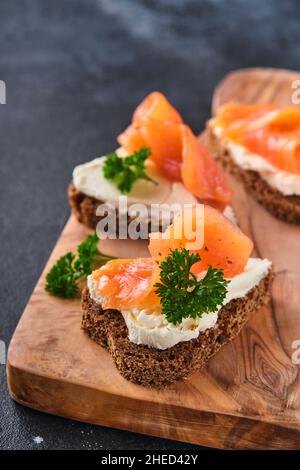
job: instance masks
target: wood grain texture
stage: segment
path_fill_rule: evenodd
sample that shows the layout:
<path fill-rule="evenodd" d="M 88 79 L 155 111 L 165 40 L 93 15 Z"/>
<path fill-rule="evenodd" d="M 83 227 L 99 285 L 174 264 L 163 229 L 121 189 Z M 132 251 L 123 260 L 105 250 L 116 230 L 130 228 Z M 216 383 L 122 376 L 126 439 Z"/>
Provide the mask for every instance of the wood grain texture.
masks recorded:
<path fill-rule="evenodd" d="M 81 312 L 79 302 L 54 298 L 44 292 L 45 273 L 57 258 L 68 250 L 73 250 L 89 231 L 71 216 L 50 258 L 19 323 L 9 348 L 7 370 L 10 393 L 16 401 L 39 410 L 83 421 L 214 447 L 230 449 L 291 449 L 300 448 L 300 397 L 299 366 L 292 363 L 293 342 L 300 339 L 300 271 L 299 264 L 300 242 L 300 228 L 276 220 L 246 194 L 240 184 L 230 179 L 235 191 L 234 206 L 242 229 L 253 238 L 258 256 L 273 259 L 275 270 L 275 278 L 272 288 L 272 304 L 258 311 L 236 339 L 220 351 L 203 370 L 163 391 L 149 390 L 128 382 L 118 374 L 108 353 L 89 339 L 80 328 Z M 255 69 L 233 73 L 226 78 L 217 89 L 213 101 L 214 111 L 222 103 L 233 98 L 244 102 L 269 101 L 290 105 L 291 81 L 299 76 L 293 72 Z M 101 246 L 108 252 L 126 256 L 140 256 L 147 252 L 146 244 L 142 242 L 111 241 Z"/>

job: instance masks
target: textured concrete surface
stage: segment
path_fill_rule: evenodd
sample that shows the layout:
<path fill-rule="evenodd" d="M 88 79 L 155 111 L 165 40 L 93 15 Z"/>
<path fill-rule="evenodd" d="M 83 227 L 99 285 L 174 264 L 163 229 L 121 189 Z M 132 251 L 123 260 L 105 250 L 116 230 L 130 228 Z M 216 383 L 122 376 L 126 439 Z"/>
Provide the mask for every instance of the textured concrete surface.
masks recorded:
<path fill-rule="evenodd" d="M 65 192 L 74 165 L 115 148 L 115 136 L 125 127 L 135 106 L 145 94 L 155 89 L 165 92 L 195 131 L 200 131 L 209 113 L 211 92 L 225 73 L 236 68 L 254 66 L 299 67 L 300 51 L 300 27 L 298 2 L 289 0 L 282 2 L 275 1 L 167 0 L 25 0 L 21 2 L 0 0 L 0 79 L 7 83 L 7 105 L 0 105 L 0 256 L 1 276 L 0 339 L 8 344 L 20 316 L 46 260 L 69 214 Z M 0 417 L 0 448 L 9 449 L 187 449 L 193 446 L 73 422 L 35 412 L 17 405 L 10 400 L 7 392 L 4 366 L 0 365 L 1 386 Z"/>

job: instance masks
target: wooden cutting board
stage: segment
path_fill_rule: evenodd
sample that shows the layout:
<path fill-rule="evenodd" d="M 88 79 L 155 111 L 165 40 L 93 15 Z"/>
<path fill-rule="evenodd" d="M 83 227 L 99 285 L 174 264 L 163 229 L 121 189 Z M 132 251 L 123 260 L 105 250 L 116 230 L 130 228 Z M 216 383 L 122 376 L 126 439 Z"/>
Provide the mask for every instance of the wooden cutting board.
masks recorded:
<path fill-rule="evenodd" d="M 300 396 L 299 367 L 292 362 L 293 342 L 300 339 L 300 228 L 277 221 L 247 195 L 239 184 L 231 180 L 235 191 L 234 206 L 242 229 L 250 235 L 255 243 L 257 256 L 273 259 L 276 273 L 272 289 L 272 303 L 255 314 L 239 336 L 216 355 L 205 369 L 163 391 L 150 390 L 127 382 L 117 372 L 108 353 L 89 339 L 80 329 L 81 313 L 79 301 L 70 301 L 54 298 L 44 292 L 44 275 L 59 256 L 69 250 L 73 250 L 89 231 L 71 216 L 65 227 L 25 310 L 12 339 L 8 354 L 7 374 L 10 393 L 14 400 L 27 406 L 50 413 L 88 422 L 207 446 L 230 449 L 269 448 L 300 448 Z M 291 103 L 291 83 L 299 74 L 282 70 L 249 69 L 235 72 L 226 77 L 218 87 L 213 98 L 214 112 L 221 103 L 233 99 L 245 102 L 270 101 L 286 105 Z M 146 249 L 145 243 L 115 242 L 102 245 L 103 250 L 120 255 L 142 256 Z"/>

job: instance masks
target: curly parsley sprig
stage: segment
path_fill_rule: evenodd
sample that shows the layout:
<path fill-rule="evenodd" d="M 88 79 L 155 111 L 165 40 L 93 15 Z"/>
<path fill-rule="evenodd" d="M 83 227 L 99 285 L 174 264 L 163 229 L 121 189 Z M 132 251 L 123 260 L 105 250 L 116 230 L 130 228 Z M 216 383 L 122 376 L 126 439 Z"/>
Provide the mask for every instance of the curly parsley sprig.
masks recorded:
<path fill-rule="evenodd" d="M 201 260 L 199 253 L 191 253 L 185 249 L 174 249 L 160 265 L 161 270 L 160 275 L 160 282 L 155 284 L 156 292 L 161 300 L 162 310 L 169 322 L 175 324 L 181 323 L 185 317 L 199 318 L 205 313 L 216 311 L 222 304 L 226 296 L 229 281 L 225 280 L 221 269 L 216 269 L 209 266 L 206 274 L 203 279 L 198 280 L 196 276 L 191 271 L 192 266 Z"/>
<path fill-rule="evenodd" d="M 145 161 L 151 154 L 151 150 L 147 147 L 142 147 L 131 155 L 124 157 L 119 157 L 117 153 L 113 152 L 107 155 L 104 164 L 103 171 L 104 177 L 115 184 L 121 193 L 130 193 L 134 183 L 139 179 L 150 181 L 155 184 L 158 183 L 155 181 L 146 174 Z"/>
<path fill-rule="evenodd" d="M 100 252 L 98 249 L 98 235 L 95 233 L 90 235 L 78 246 L 76 256 L 73 252 L 68 252 L 60 258 L 58 260 L 50 270 L 47 275 L 46 278 L 45 290 L 49 293 L 56 296 L 66 298 L 72 298 L 77 297 L 80 293 L 81 287 L 84 283 L 85 278 L 96 268 L 114 258 Z"/>

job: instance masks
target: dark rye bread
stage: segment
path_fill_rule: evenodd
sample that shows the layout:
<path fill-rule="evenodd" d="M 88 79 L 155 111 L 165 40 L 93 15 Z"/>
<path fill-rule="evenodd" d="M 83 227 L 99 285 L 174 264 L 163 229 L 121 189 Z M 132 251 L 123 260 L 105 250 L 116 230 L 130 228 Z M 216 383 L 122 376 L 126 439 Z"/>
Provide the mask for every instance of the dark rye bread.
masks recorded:
<path fill-rule="evenodd" d="M 101 220 L 101 216 L 97 216 L 96 213 L 97 207 L 101 204 L 103 204 L 103 201 L 98 200 L 92 197 L 88 196 L 83 193 L 78 191 L 75 187 L 73 183 L 70 183 L 68 187 L 68 198 L 72 213 L 74 214 L 78 221 L 95 230 L 98 222 Z M 146 235 L 151 232 L 151 223 L 145 222 Z M 127 216 L 127 227 L 134 218 Z M 158 230 L 162 231 L 163 227 L 160 225 Z M 118 234 L 118 220 L 117 222 L 117 236 Z M 117 215 L 118 218 L 118 212 Z"/>
<path fill-rule="evenodd" d="M 205 365 L 210 358 L 224 345 L 233 339 L 247 321 L 252 313 L 269 300 L 269 291 L 272 275 L 271 270 L 266 277 L 243 298 L 233 300 L 220 310 L 216 327 L 208 329 L 197 338 L 186 342 L 181 342 L 166 350 L 160 350 L 141 345 L 137 345 L 129 341 L 127 327 L 121 313 L 115 310 L 102 310 L 101 306 L 91 299 L 88 288 L 84 289 L 82 295 L 82 307 L 83 311 L 82 328 L 94 341 L 109 351 L 117 368 L 123 377 L 135 383 L 148 387 L 162 388 L 177 380 L 185 378 Z"/>
<path fill-rule="evenodd" d="M 79 192 L 75 187 L 73 183 L 70 183 L 68 187 L 68 198 L 72 213 L 74 214 L 78 221 L 82 223 L 95 230 L 98 222 L 101 218 L 98 216 L 96 216 L 96 209 L 102 202 L 92 197 L 88 196 L 83 193 Z"/>
<path fill-rule="evenodd" d="M 208 126 L 206 143 L 208 148 L 215 158 L 218 161 L 234 176 L 242 182 L 248 192 L 263 206 L 273 215 L 281 220 L 289 223 L 300 224 L 300 196 L 285 196 L 279 191 L 269 185 L 256 171 L 244 170 L 234 163 L 229 151 L 219 138 L 215 136 L 211 128 Z"/>

